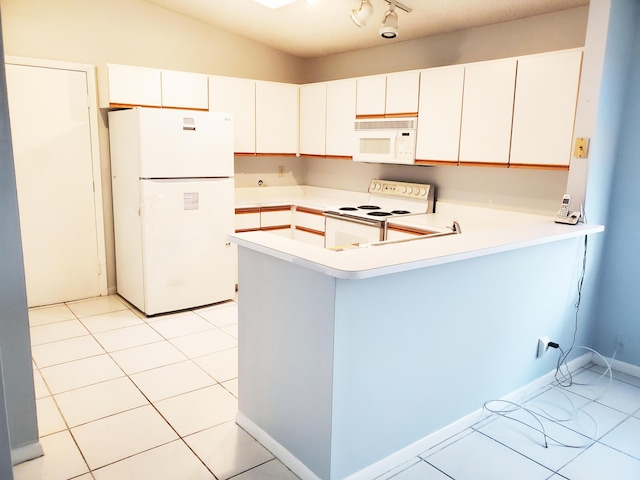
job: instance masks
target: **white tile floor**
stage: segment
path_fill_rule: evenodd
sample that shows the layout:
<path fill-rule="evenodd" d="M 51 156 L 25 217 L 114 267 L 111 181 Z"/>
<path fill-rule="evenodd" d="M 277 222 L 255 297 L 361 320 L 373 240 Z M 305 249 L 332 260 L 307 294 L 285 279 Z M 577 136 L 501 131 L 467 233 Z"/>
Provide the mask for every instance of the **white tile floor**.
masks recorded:
<path fill-rule="evenodd" d="M 293 480 L 297 478 L 268 451 L 234 423 L 237 405 L 237 303 L 231 302 L 182 313 L 146 318 L 116 295 L 29 310 L 39 431 L 45 456 L 16 466 L 13 471 L 16 480 L 134 480 L 267 479 Z"/>
<path fill-rule="evenodd" d="M 145 318 L 118 297 L 112 296 L 29 310 L 30 316 L 39 429 L 45 456 L 14 467 L 15 480 L 198 480 L 202 479 L 269 480 L 296 480 L 296 476 L 233 421 L 237 405 L 237 304 L 233 302 L 177 314 Z M 543 435 L 520 423 L 489 414 L 470 427 L 384 475 L 379 480 L 420 480 L 441 479 L 472 480 L 526 479 L 575 480 L 614 478 L 619 480 L 640 478 L 640 378 L 617 373 L 605 396 L 599 398 L 608 381 L 600 378 L 601 367 L 591 365 L 576 373 L 573 386 L 565 390 L 566 397 L 556 389 L 538 393 L 530 406 L 557 416 L 567 415 L 570 400 L 586 412 L 560 424 L 541 419 L 549 439 L 545 449 Z M 511 414 L 526 424 L 539 426 L 526 411 Z M 557 442 L 581 447 L 560 446 Z"/>

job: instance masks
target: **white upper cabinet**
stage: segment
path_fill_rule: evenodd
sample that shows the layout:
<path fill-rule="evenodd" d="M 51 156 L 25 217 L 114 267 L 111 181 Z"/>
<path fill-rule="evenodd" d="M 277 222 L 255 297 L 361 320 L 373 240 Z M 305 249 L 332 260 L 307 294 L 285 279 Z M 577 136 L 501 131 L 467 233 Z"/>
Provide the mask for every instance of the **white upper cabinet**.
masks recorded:
<path fill-rule="evenodd" d="M 420 83 L 420 96 L 417 132 L 417 140 L 416 159 L 425 161 L 448 162 L 458 163 L 463 94 L 464 72 L 464 66 L 454 66 L 452 67 L 432 68 L 421 72 Z"/>
<path fill-rule="evenodd" d="M 461 163 L 471 162 L 476 163 L 499 164 L 508 164 L 509 158 L 516 72 L 516 58 L 465 65 L 465 71 L 460 148 L 459 159 Z"/>
<path fill-rule="evenodd" d="M 105 68 L 101 68 L 99 72 L 100 76 L 99 95 L 101 108 L 108 108 L 112 106 L 162 106 L 161 77 L 160 70 L 148 68 L 123 65 L 108 64 Z"/>
<path fill-rule="evenodd" d="M 337 157 L 353 157 L 354 133 L 354 123 L 356 112 L 356 79 L 352 78 L 350 79 L 333 81 L 327 82 L 326 145 L 326 155 Z"/>
<path fill-rule="evenodd" d="M 515 165 L 521 164 L 532 165 L 559 166 L 567 167 L 570 161 L 574 123 L 581 67 L 582 52 L 577 50 L 521 57 L 518 61 L 510 164 Z"/>
<path fill-rule="evenodd" d="M 274 154 L 298 154 L 298 133 L 299 91 L 298 85 L 284 83 L 256 81 L 256 152 Z"/>
<path fill-rule="evenodd" d="M 357 115 L 374 115 L 378 116 L 391 115 L 415 115 L 418 111 L 419 83 L 420 71 L 409 71 L 382 75 L 369 76 L 357 78 Z"/>
<path fill-rule="evenodd" d="M 319 155 L 324 156 L 326 151 L 327 99 L 327 87 L 326 83 L 318 83 L 316 84 L 308 84 L 300 86 L 300 153 L 304 155 Z"/>
<path fill-rule="evenodd" d="M 109 64 L 100 71 L 100 107 L 104 108 L 124 106 L 144 106 L 167 107 L 204 110 L 208 110 L 208 84 L 206 75 L 184 72 L 172 71 L 133 66 Z"/>
<path fill-rule="evenodd" d="M 209 109 L 208 90 L 208 76 L 201 74 L 184 72 L 161 70 L 162 107 L 187 108 L 205 110 Z"/>
<path fill-rule="evenodd" d="M 256 126 L 255 97 L 256 81 L 247 79 L 221 76 L 209 76 L 209 107 L 211 111 L 231 113 L 234 119 L 234 151 L 237 153 L 254 154 L 256 150 L 255 130 Z"/>
<path fill-rule="evenodd" d="M 385 114 L 390 115 L 402 115 L 415 116 L 418 111 L 419 92 L 420 80 L 420 71 L 409 71 L 407 72 L 400 72 L 387 75 L 386 96 L 386 105 Z"/>
<path fill-rule="evenodd" d="M 356 115 L 380 115 L 385 113 L 386 95 L 386 75 L 370 76 L 357 78 L 357 92 Z"/>

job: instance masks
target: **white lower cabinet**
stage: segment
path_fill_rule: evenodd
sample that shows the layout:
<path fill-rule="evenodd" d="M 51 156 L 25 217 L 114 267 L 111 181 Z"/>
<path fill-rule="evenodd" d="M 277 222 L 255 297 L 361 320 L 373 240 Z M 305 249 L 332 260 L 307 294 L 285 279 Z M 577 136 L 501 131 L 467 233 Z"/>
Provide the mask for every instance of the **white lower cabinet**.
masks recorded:
<path fill-rule="evenodd" d="M 256 230 L 260 229 L 260 207 L 246 207 L 244 208 L 236 208 L 235 213 L 235 231 L 240 232 Z"/>
<path fill-rule="evenodd" d="M 299 241 L 312 245 L 320 247 L 324 247 L 325 242 L 324 235 L 316 232 L 311 232 L 297 228 L 293 228 L 293 239 Z"/>

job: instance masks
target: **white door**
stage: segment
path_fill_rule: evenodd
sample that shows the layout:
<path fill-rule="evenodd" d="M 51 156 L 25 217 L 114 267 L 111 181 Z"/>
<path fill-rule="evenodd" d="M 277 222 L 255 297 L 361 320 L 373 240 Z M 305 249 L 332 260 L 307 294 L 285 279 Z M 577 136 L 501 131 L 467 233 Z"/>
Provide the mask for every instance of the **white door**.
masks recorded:
<path fill-rule="evenodd" d="M 231 299 L 235 293 L 235 260 L 234 251 L 226 237 L 234 231 L 234 187 L 233 178 L 222 179 L 164 180 L 141 180 L 143 261 L 145 296 L 144 312 L 150 315 L 199 306 Z"/>
<path fill-rule="evenodd" d="M 98 239 L 98 233 L 103 231 L 102 225 L 97 225 L 94 185 L 93 161 L 88 101 L 87 72 L 31 66 L 6 64 L 10 116 L 24 257 L 28 303 L 30 307 L 97 296 L 106 293 L 105 271 L 100 264 L 104 256 L 103 239 Z"/>

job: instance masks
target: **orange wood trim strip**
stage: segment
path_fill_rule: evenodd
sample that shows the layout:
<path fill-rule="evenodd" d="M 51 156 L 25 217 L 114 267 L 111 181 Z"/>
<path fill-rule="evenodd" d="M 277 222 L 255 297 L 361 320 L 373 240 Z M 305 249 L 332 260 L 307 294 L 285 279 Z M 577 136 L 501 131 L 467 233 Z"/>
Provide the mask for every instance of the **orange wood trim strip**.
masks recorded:
<path fill-rule="evenodd" d="M 255 231 L 260 231 L 260 229 L 258 228 L 250 228 L 248 229 L 237 229 L 236 228 L 235 233 L 243 233 Z"/>
<path fill-rule="evenodd" d="M 434 233 L 433 231 L 414 228 L 405 226 L 393 225 L 387 225 L 387 230 L 392 230 L 398 232 L 406 233 L 411 234 L 422 235 Z"/>
<path fill-rule="evenodd" d="M 292 206 L 293 205 L 280 205 L 276 206 L 270 206 L 260 207 L 260 211 L 263 212 L 271 212 L 286 211 L 291 210 Z"/>
<path fill-rule="evenodd" d="M 145 105 L 139 104 L 128 104 L 114 103 L 110 103 L 109 106 L 111 108 L 128 108 L 143 107 L 147 108 L 172 109 L 188 110 L 197 111 L 209 111 L 209 109 L 207 108 L 179 107 L 171 106 Z"/>
<path fill-rule="evenodd" d="M 416 160 L 415 163 L 417 165 L 440 165 L 453 166 L 457 166 L 460 164 L 456 161 L 434 160 Z"/>
<path fill-rule="evenodd" d="M 403 113 L 389 113 L 384 115 L 385 118 L 397 118 L 412 117 L 416 117 L 418 116 L 418 112 L 405 112 Z"/>
<path fill-rule="evenodd" d="M 352 160 L 353 158 L 352 156 L 348 156 L 332 155 L 327 155 L 326 157 L 327 159 L 338 160 Z"/>
<path fill-rule="evenodd" d="M 254 152 L 234 152 L 234 155 L 239 156 L 256 156 L 256 153 Z"/>
<path fill-rule="evenodd" d="M 475 166 L 482 167 L 503 168 L 507 168 L 510 166 L 506 163 L 502 163 L 482 162 L 470 162 L 460 161 L 460 165 L 463 166 Z"/>
<path fill-rule="evenodd" d="M 315 230 L 300 226 L 299 226 L 294 227 L 298 230 L 308 233 L 324 237 L 325 236 L 324 232 L 319 231 Z"/>
<path fill-rule="evenodd" d="M 302 153 L 301 151 L 300 156 L 315 158 L 326 158 L 326 155 L 320 154 L 314 154 Z"/>
<path fill-rule="evenodd" d="M 184 107 L 176 106 L 163 106 L 160 108 L 169 109 L 189 110 L 196 111 L 209 111 L 209 109 L 207 108 Z"/>
<path fill-rule="evenodd" d="M 278 225 L 276 226 L 261 227 L 260 230 L 262 231 L 266 231 L 279 230 L 290 229 L 291 227 L 291 225 Z"/>
<path fill-rule="evenodd" d="M 315 215 L 322 216 L 324 215 L 322 210 L 312 209 L 307 207 L 297 206 L 295 207 L 296 211 Z"/>
<path fill-rule="evenodd" d="M 358 114 L 357 116 L 356 114 L 356 119 L 381 119 L 385 118 L 385 114 Z"/>
<path fill-rule="evenodd" d="M 568 165 L 561 165 L 543 164 L 539 165 L 525 164 L 509 164 L 509 168 L 532 169 L 543 170 L 566 171 L 570 170 Z"/>
<path fill-rule="evenodd" d="M 161 106 L 153 105 L 148 105 L 128 104 L 114 103 L 110 103 L 109 106 L 111 108 L 133 108 L 137 107 L 154 108 L 162 108 Z"/>
<path fill-rule="evenodd" d="M 251 214 L 260 213 L 260 208 L 258 207 L 240 207 L 235 209 L 235 214 Z"/>
<path fill-rule="evenodd" d="M 298 155 L 294 153 L 255 153 L 255 156 L 265 157 L 268 156 L 286 156 L 295 157 Z"/>

